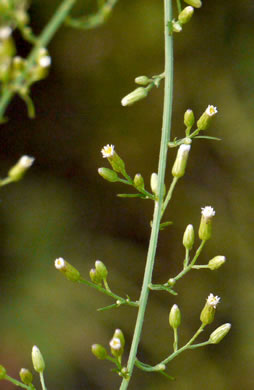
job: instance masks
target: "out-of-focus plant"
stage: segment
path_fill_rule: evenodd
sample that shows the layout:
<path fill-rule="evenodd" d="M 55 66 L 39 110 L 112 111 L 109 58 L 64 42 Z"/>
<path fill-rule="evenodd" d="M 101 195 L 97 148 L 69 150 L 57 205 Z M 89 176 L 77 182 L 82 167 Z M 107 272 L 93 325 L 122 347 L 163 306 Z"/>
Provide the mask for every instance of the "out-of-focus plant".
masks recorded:
<path fill-rule="evenodd" d="M 113 292 L 108 282 L 108 268 L 98 259 L 89 274 L 90 280 L 85 279 L 75 267 L 61 257 L 55 259 L 55 266 L 68 280 L 94 288 L 113 299 L 113 303 L 98 310 L 108 310 L 128 304 L 138 311 L 127 363 L 123 361 L 123 354 L 126 346 L 123 332 L 117 327 L 109 343 L 109 350 L 99 344 L 92 344 L 92 352 L 99 360 L 108 360 L 113 366 L 113 370 L 122 378 L 119 390 L 126 390 L 129 386 L 134 367 L 146 372 L 156 372 L 170 379 L 175 379 L 165 371 L 170 362 L 184 351 L 203 347 L 212 344 L 217 344 L 224 338 L 231 328 L 229 323 L 221 325 L 210 334 L 208 340 L 196 343 L 197 338 L 213 321 L 220 298 L 210 293 L 200 314 L 201 324 L 188 341 L 183 345 L 179 339 L 178 330 L 181 325 L 181 310 L 175 303 L 169 313 L 169 325 L 173 331 L 174 338 L 172 349 L 162 360 L 151 365 L 141 361 L 138 357 L 138 351 L 149 295 L 154 290 L 165 291 L 174 296 L 177 295 L 176 288 L 177 282 L 192 270 L 208 269 L 213 271 L 220 268 L 225 262 L 225 257 L 217 254 L 206 264 L 196 264 L 207 242 L 212 237 L 212 227 L 215 210 L 210 206 L 202 207 L 199 230 L 196 234 L 191 223 L 185 229 L 182 240 L 184 254 L 182 268 L 176 276 L 168 275 L 163 283 L 154 283 L 152 279 L 159 233 L 173 222 L 163 220 L 177 183 L 185 174 L 192 143 L 200 138 L 214 140 L 219 139 L 204 134 L 217 114 L 217 108 L 210 104 L 196 122 L 193 110 L 187 109 L 183 116 L 185 131 L 182 139 L 171 139 L 171 123 L 173 99 L 173 34 L 182 32 L 185 24 L 189 22 L 193 16 L 195 9 L 202 7 L 201 0 L 185 0 L 186 5 L 184 9 L 182 0 L 176 0 L 176 14 L 173 18 L 172 0 L 164 0 L 165 67 L 162 73 L 149 77 L 144 75 L 134 78 L 138 87 L 124 97 L 121 102 L 124 107 L 129 106 L 147 97 L 154 87 L 159 87 L 164 79 L 164 105 L 158 171 L 151 174 L 149 191 L 140 172 L 133 177 L 127 173 L 126 164 L 116 151 L 114 145 L 105 145 L 101 152 L 112 168 L 101 167 L 98 172 L 108 182 L 119 182 L 135 190 L 131 192 L 119 194 L 122 198 L 138 198 L 151 201 L 155 207 L 151 223 L 151 232 L 143 281 L 139 298 L 132 300 L 127 294 L 124 298 Z M 98 13 L 74 20 L 69 14 L 75 2 L 74 0 L 64 0 L 39 37 L 35 37 L 30 29 L 26 1 L 2 0 L 0 39 L 1 44 L 0 59 L 0 79 L 1 83 L 0 114 L 1 120 L 9 102 L 14 94 L 18 93 L 27 103 L 29 115 L 33 117 L 34 111 L 29 89 L 32 84 L 46 76 L 51 60 L 46 47 L 60 25 L 65 21 L 70 26 L 87 29 L 97 26 L 105 21 L 117 0 L 98 0 Z M 2 180 L 2 185 L 21 179 L 34 160 L 24 155 L 9 172 L 7 178 Z M 0 377 L 28 390 L 34 390 L 33 377 L 29 370 L 23 368 L 20 372 L 21 382 L 9 376 L 5 368 L 0 365 Z M 23 37 L 34 46 L 30 55 L 26 60 L 17 56 L 12 33 L 15 28 L 19 29 Z M 32 359 L 34 370 L 39 373 L 42 389 L 46 390 L 43 373 L 45 368 L 44 360 L 39 349 L 35 345 L 32 350 Z M 171 170 L 172 181 L 168 188 L 164 185 L 168 150 L 177 149 L 176 158 Z"/>

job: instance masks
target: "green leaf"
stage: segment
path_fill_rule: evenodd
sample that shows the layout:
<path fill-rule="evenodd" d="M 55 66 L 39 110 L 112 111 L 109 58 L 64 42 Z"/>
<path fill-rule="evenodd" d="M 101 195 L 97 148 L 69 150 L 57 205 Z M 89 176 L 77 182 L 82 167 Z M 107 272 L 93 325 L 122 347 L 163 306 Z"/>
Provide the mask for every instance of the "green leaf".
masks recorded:
<path fill-rule="evenodd" d="M 164 222 L 160 224 L 160 230 L 163 230 L 167 227 L 173 224 L 173 222 L 171 221 L 166 221 L 168 222 Z"/>
<path fill-rule="evenodd" d="M 146 197 L 142 194 L 117 194 L 118 197 L 125 198 L 135 198 L 137 197 L 145 199 Z"/>

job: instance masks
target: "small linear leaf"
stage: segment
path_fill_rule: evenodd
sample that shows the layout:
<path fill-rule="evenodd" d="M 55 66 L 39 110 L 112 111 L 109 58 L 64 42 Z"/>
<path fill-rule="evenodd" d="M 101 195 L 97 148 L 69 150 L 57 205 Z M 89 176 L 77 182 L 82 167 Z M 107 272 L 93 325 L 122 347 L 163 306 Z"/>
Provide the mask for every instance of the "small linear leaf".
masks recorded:
<path fill-rule="evenodd" d="M 221 139 L 216 137 L 206 136 L 196 136 L 193 138 L 207 139 L 219 141 L 221 141 Z"/>

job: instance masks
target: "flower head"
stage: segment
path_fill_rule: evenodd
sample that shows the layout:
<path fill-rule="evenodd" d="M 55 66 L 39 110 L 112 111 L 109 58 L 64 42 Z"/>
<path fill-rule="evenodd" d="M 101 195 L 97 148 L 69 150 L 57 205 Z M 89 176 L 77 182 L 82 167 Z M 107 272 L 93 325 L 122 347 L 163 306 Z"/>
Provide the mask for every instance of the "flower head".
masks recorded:
<path fill-rule="evenodd" d="M 121 340 L 119 338 L 115 337 L 113 337 L 110 342 L 109 344 L 111 348 L 111 349 L 116 350 L 116 351 L 121 349 L 122 345 L 121 344 Z"/>
<path fill-rule="evenodd" d="M 204 216 L 206 218 L 210 218 L 214 216 L 215 214 L 215 210 L 210 206 L 206 206 L 200 209 L 202 210 L 201 212 L 202 216 Z"/>
<path fill-rule="evenodd" d="M 25 155 L 21 157 L 19 161 L 20 166 L 24 167 L 22 168 L 27 168 L 31 167 L 35 159 L 32 157 L 30 157 L 26 155 Z"/>
<path fill-rule="evenodd" d="M 46 68 L 50 66 L 51 64 L 51 57 L 46 55 L 44 56 L 42 56 L 39 60 L 39 64 L 42 68 Z"/>
<path fill-rule="evenodd" d="M 210 117 L 214 115 L 218 112 L 217 107 L 216 107 L 212 105 L 208 105 L 208 106 L 205 112 L 210 116 Z"/>
<path fill-rule="evenodd" d="M 103 158 L 108 158 L 113 156 L 114 154 L 114 145 L 109 145 L 109 144 L 105 146 L 104 146 L 102 150 L 101 151 Z"/>
<path fill-rule="evenodd" d="M 210 293 L 207 299 L 207 304 L 211 306 L 212 306 L 215 310 L 217 305 L 220 301 L 220 297 L 216 296 L 215 296 L 211 293 Z"/>
<path fill-rule="evenodd" d="M 57 258 L 55 261 L 55 268 L 59 270 L 63 269 L 65 265 L 65 263 L 64 259 L 60 257 L 61 258 Z"/>

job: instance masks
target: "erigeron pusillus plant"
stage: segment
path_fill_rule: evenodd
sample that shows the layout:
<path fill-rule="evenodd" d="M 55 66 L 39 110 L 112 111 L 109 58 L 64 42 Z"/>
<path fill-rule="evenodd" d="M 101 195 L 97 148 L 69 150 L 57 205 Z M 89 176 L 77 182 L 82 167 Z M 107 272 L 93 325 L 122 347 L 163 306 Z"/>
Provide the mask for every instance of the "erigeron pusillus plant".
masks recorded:
<path fill-rule="evenodd" d="M 137 173 L 133 178 L 127 173 L 125 163 L 118 154 L 114 145 L 108 144 L 101 149 L 102 157 L 107 160 L 111 167 L 101 167 L 98 171 L 102 177 L 110 182 L 119 182 L 133 188 L 135 192 L 119 194 L 120 197 L 138 198 L 151 200 L 154 205 L 154 210 L 151 225 L 151 232 L 143 281 L 140 296 L 132 301 L 128 295 L 121 297 L 110 289 L 108 282 L 108 271 L 106 265 L 100 260 L 95 260 L 95 266 L 89 272 L 90 280 L 83 278 L 78 270 L 61 256 L 55 260 L 55 266 L 69 281 L 81 283 L 98 290 L 113 299 L 113 303 L 98 310 L 106 310 L 125 305 L 132 306 L 137 312 L 136 323 L 131 344 L 125 347 L 130 352 L 127 361 L 123 361 L 125 342 L 124 334 L 117 326 L 107 347 L 97 344 L 92 345 L 91 351 L 99 360 L 108 360 L 113 366 L 115 371 L 121 378 L 120 390 L 128 389 L 135 367 L 146 372 L 158 372 L 169 379 L 173 379 L 167 372 L 169 364 L 172 360 L 186 350 L 199 348 L 212 344 L 218 344 L 229 332 L 232 324 L 226 323 L 212 331 L 207 341 L 196 343 L 198 337 L 213 321 L 220 298 L 210 292 L 200 315 L 201 325 L 187 343 L 182 345 L 178 337 L 178 329 L 181 325 L 181 312 L 179 307 L 173 303 L 169 315 L 169 325 L 173 331 L 174 339 L 172 349 L 162 360 L 151 365 L 138 360 L 138 351 L 149 294 L 154 290 L 166 291 L 175 297 L 177 281 L 193 269 L 219 269 L 225 262 L 225 256 L 216 254 L 207 264 L 197 264 L 198 259 L 207 241 L 211 239 L 213 219 L 216 211 L 210 206 L 201 207 L 201 223 L 196 234 L 192 223 L 186 227 L 182 240 L 185 253 L 181 271 L 175 276 L 169 275 L 163 284 L 154 284 L 152 278 L 159 232 L 172 223 L 163 220 L 164 214 L 171 199 L 178 180 L 185 175 L 192 142 L 200 138 L 217 139 L 202 133 L 207 130 L 218 111 L 215 106 L 209 105 L 196 122 L 193 110 L 187 109 L 183 116 L 185 131 L 183 138 L 171 140 L 171 122 L 173 95 L 173 38 L 175 33 L 184 32 L 184 25 L 190 21 L 197 9 L 202 6 L 201 0 L 176 0 L 176 15 L 173 16 L 172 6 L 173 0 L 164 0 L 165 69 L 161 74 L 150 77 L 144 75 L 134 78 L 138 87 L 121 99 L 122 107 L 130 106 L 147 97 L 151 90 L 164 80 L 164 105 L 160 152 L 157 172 L 151 173 L 150 190 L 146 186 L 141 174 Z M 5 121 L 4 112 L 15 93 L 19 94 L 27 104 L 29 116 L 33 117 L 35 113 L 30 93 L 32 84 L 46 76 L 51 63 L 51 59 L 46 47 L 63 21 L 75 28 L 88 29 L 101 25 L 107 18 L 118 0 L 103 0 L 99 2 L 98 13 L 74 20 L 69 14 L 77 0 L 64 0 L 40 35 L 36 37 L 29 26 L 28 5 L 26 0 L 3 0 L 0 4 L 0 78 L 1 85 L 0 106 L 0 120 Z M 9 171 L 5 179 L 0 180 L 0 186 L 20 180 L 33 163 L 34 158 L 24 155 Z M 4 367 L 0 365 L 0 377 L 28 390 L 35 390 L 32 373 L 26 367 L 20 370 L 20 381 L 10 377 Z M 17 56 L 15 44 L 12 34 L 15 29 L 19 29 L 24 39 L 30 42 L 33 46 L 31 53 L 26 59 Z M 46 390 L 44 379 L 45 362 L 39 348 L 35 346 L 32 349 L 32 359 L 33 367 L 40 377 L 42 389 Z M 164 183 L 168 150 L 177 149 L 175 161 L 171 170 L 172 181 L 168 189 Z M 198 240 L 200 244 L 194 244 Z"/>

